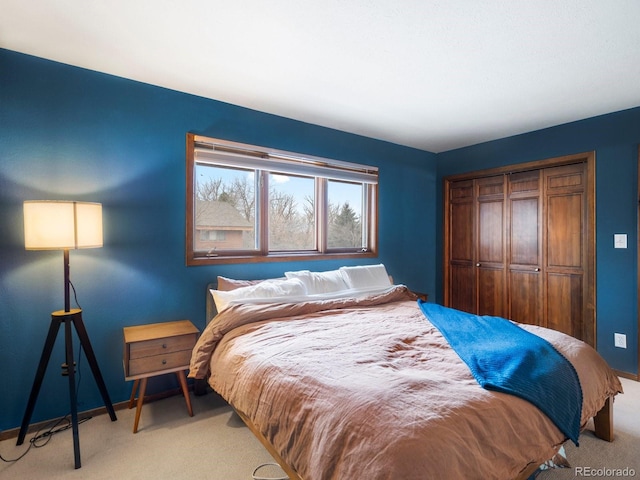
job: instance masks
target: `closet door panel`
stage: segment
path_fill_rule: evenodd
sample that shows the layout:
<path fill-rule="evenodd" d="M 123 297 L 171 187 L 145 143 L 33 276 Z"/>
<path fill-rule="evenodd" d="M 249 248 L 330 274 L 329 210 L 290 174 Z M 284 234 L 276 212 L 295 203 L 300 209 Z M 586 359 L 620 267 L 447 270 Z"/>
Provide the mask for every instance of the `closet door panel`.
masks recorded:
<path fill-rule="evenodd" d="M 473 286 L 475 282 L 474 273 L 474 269 L 469 266 L 463 266 L 452 264 L 450 267 L 450 284 L 449 307 L 471 313 L 475 313 L 476 309 L 475 290 Z"/>
<path fill-rule="evenodd" d="M 547 327 L 573 336 L 579 339 L 583 337 L 582 327 L 583 321 L 583 275 L 557 274 L 552 273 L 547 276 Z"/>
<path fill-rule="evenodd" d="M 447 287 L 448 306 L 461 310 L 471 312 L 475 311 L 475 299 L 474 246 L 474 206 L 473 202 L 474 190 L 473 181 L 452 182 L 449 188 L 449 211 L 447 239 L 449 270 L 449 283 Z"/>
<path fill-rule="evenodd" d="M 469 202 L 451 205 L 450 257 L 452 262 L 461 263 L 468 263 L 470 267 L 473 258 L 473 233 L 472 229 L 473 221 L 473 204 Z"/>
<path fill-rule="evenodd" d="M 563 195 L 552 195 L 548 197 L 547 206 L 547 265 L 551 267 L 570 267 L 582 269 L 583 250 L 582 227 L 583 207 L 584 201 L 582 193 L 574 193 Z"/>
<path fill-rule="evenodd" d="M 477 299 L 478 305 L 477 310 L 477 314 L 482 315 L 488 315 L 504 317 L 506 313 L 504 308 L 505 304 L 505 289 L 504 272 L 502 268 L 479 268 L 477 273 L 478 277 L 477 282 Z"/>
<path fill-rule="evenodd" d="M 508 318 L 523 323 L 538 325 L 545 325 L 542 307 L 543 302 L 541 282 L 540 254 L 541 250 L 540 244 L 541 236 L 539 230 L 540 201 L 538 197 L 532 198 L 518 198 L 510 200 L 510 250 L 508 266 L 509 278 L 508 290 L 509 294 L 509 305 Z"/>
<path fill-rule="evenodd" d="M 476 179 L 476 218 L 477 240 L 475 245 L 476 273 L 476 296 L 477 308 L 476 313 L 483 315 L 505 316 L 507 304 L 506 277 L 506 250 L 505 246 L 506 232 L 506 214 L 505 209 L 506 179 L 505 175 Z"/>
<path fill-rule="evenodd" d="M 546 309 L 547 326 L 586 341 L 590 341 L 591 336 L 586 328 L 585 314 L 586 310 L 585 267 L 587 263 L 586 248 L 586 171 L 584 163 L 544 169 L 545 185 L 546 209 L 545 247 Z"/>
<path fill-rule="evenodd" d="M 541 227 L 542 210 L 541 197 L 541 174 L 539 170 L 513 173 L 509 178 L 509 223 L 508 228 L 509 250 L 508 261 L 509 282 L 508 286 L 509 300 L 508 318 L 523 323 L 538 325 L 544 325 L 543 295 L 541 267 L 542 240 Z"/>
<path fill-rule="evenodd" d="M 497 201 L 487 201 L 479 202 L 478 211 L 478 235 L 479 239 L 478 248 L 478 261 L 482 263 L 493 263 L 504 264 L 504 237 L 503 233 L 505 224 L 504 219 L 504 200 Z"/>
<path fill-rule="evenodd" d="M 510 296 L 510 306 L 508 318 L 517 322 L 544 326 L 541 311 L 542 303 L 540 300 L 542 293 L 540 289 L 540 272 L 521 270 L 515 270 L 510 272 L 509 294 Z"/>
<path fill-rule="evenodd" d="M 534 267 L 535 268 L 539 267 L 539 258 L 540 254 L 538 221 L 539 215 L 539 198 L 511 199 L 511 215 L 510 238 L 511 242 L 510 259 L 510 264 L 517 265 Z"/>

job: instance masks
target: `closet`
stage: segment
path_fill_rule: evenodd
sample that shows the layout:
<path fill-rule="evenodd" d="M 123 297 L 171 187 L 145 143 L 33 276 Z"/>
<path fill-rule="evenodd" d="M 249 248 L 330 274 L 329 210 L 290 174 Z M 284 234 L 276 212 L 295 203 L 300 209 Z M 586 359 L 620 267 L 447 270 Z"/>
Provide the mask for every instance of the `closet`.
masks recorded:
<path fill-rule="evenodd" d="M 482 315 L 493 315 L 559 330 L 595 346 L 595 158 L 592 152 L 445 178 L 444 237 L 444 304 L 450 307 Z"/>

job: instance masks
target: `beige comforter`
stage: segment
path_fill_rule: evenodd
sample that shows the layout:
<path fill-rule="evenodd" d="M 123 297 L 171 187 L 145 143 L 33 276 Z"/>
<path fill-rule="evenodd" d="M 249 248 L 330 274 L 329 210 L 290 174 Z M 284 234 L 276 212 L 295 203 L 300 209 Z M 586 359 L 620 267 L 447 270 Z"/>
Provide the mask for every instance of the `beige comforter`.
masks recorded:
<path fill-rule="evenodd" d="M 463 362 L 421 312 L 406 287 L 398 286 L 385 293 L 361 298 L 287 304 L 237 305 L 224 311 L 208 324 L 193 352 L 190 377 L 208 378 L 213 389 L 249 418 L 288 463 L 304 480 L 355 479 L 423 480 L 428 479 L 511 479 L 532 463 L 537 465 L 551 457 L 566 438 L 540 410 L 518 397 L 481 389 Z M 552 342 L 576 367 L 584 393 L 582 424 L 599 411 L 608 397 L 622 391 L 619 380 L 594 349 L 575 339 L 551 330 L 526 325 L 522 327 Z"/>

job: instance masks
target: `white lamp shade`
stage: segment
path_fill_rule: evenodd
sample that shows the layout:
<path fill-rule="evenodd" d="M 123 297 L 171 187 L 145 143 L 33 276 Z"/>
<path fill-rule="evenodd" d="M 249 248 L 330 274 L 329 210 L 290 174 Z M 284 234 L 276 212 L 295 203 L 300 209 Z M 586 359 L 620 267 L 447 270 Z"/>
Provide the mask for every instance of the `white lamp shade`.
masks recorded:
<path fill-rule="evenodd" d="M 24 219 L 25 249 L 32 250 L 94 248 L 103 247 L 102 214 L 102 205 L 98 203 L 63 201 L 24 201 Z"/>

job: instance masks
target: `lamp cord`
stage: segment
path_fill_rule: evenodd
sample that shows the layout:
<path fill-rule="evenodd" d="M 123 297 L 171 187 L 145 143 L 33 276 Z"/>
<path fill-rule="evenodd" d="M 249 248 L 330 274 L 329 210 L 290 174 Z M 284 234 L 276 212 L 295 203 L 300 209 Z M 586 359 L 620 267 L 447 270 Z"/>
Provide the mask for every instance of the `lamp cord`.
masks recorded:
<path fill-rule="evenodd" d="M 51 439 L 53 435 L 70 429 L 72 425 L 70 418 L 71 413 L 69 413 L 52 422 L 50 427 L 42 433 L 39 429 L 34 436 L 29 440 L 29 444 L 26 450 L 16 458 L 12 459 L 6 459 L 0 453 L 0 460 L 6 463 L 14 463 L 22 459 L 30 451 L 31 447 L 38 448 L 46 446 Z M 77 403 L 79 389 L 82 376 L 80 367 L 83 349 L 82 348 L 82 344 L 80 342 L 78 349 L 77 373 L 76 392 L 76 405 Z M 93 417 L 89 416 L 78 420 L 78 424 L 84 423 Z M 66 420 L 66 424 L 59 427 L 58 426 Z M 75 288 L 74 290 L 74 298 L 75 296 Z"/>
<path fill-rule="evenodd" d="M 279 464 L 275 463 L 263 463 L 254 469 L 252 476 L 252 480 L 289 480 L 288 475 L 282 476 L 272 476 L 266 477 L 258 474 L 259 470 L 268 467 L 275 467 L 280 470 L 282 470 Z M 280 475 L 285 472 L 276 474 Z"/>
<path fill-rule="evenodd" d="M 0 453 L 0 460 L 1 460 L 7 463 L 14 463 L 25 457 L 32 447 L 37 448 L 41 448 L 47 445 L 51 439 L 53 435 L 70 429 L 72 426 L 69 413 L 51 423 L 49 428 L 44 431 L 38 430 L 34 436 L 29 440 L 29 444 L 26 450 L 16 458 L 12 459 L 6 459 Z M 78 421 L 79 424 L 89 420 L 93 417 L 86 417 Z M 63 422 L 67 422 L 60 426 Z"/>
<path fill-rule="evenodd" d="M 70 285 L 73 292 L 75 302 L 78 308 L 82 309 L 82 308 L 79 303 L 77 297 L 77 293 L 75 287 L 69 278 L 69 285 Z"/>

